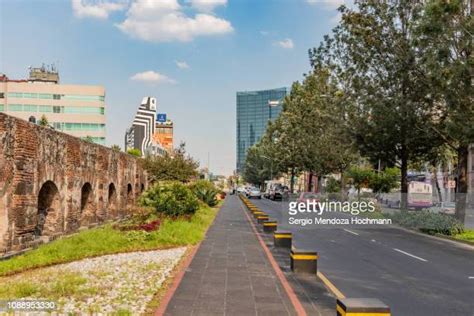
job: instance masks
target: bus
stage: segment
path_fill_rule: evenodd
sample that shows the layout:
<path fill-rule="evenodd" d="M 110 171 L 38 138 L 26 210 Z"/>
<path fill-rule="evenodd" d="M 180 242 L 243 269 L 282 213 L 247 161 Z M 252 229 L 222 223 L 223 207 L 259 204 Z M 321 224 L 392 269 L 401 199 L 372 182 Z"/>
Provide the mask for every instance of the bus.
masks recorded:
<path fill-rule="evenodd" d="M 408 207 L 417 209 L 424 208 L 428 208 L 433 206 L 433 200 L 432 185 L 424 182 L 415 181 L 411 181 L 408 186 L 408 195 L 407 199 Z"/>

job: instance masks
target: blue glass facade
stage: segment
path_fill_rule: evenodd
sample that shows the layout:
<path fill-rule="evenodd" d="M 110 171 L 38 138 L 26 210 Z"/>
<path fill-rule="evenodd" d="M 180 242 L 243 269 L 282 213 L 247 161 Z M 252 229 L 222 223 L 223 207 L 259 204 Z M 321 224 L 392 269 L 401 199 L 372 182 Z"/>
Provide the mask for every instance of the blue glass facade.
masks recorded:
<path fill-rule="evenodd" d="M 236 146 L 237 158 L 237 171 L 241 172 L 244 166 L 247 149 L 259 141 L 264 133 L 267 126 L 268 120 L 275 120 L 281 112 L 283 99 L 287 94 L 288 88 L 279 88 L 277 89 L 255 91 L 237 92 L 236 97 L 237 119 L 236 125 L 237 129 L 237 142 Z"/>

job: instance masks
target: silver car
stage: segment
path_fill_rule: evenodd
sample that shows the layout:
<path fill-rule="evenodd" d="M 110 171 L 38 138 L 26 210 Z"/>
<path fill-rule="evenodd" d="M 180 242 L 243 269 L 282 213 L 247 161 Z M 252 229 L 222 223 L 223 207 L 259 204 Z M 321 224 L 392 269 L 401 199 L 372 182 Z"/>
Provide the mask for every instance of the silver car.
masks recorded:
<path fill-rule="evenodd" d="M 252 198 L 256 198 L 261 199 L 262 195 L 259 189 L 257 188 L 250 188 L 247 194 L 247 195 L 249 199 Z"/>

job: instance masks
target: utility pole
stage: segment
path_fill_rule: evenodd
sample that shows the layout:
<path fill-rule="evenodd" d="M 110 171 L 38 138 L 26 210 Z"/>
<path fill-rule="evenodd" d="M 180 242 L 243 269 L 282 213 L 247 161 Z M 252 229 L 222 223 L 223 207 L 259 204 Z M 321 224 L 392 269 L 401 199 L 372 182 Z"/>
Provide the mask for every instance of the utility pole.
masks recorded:
<path fill-rule="evenodd" d="M 209 181 L 211 180 L 210 177 L 210 152 L 208 152 L 208 156 L 207 167 L 207 177 Z"/>

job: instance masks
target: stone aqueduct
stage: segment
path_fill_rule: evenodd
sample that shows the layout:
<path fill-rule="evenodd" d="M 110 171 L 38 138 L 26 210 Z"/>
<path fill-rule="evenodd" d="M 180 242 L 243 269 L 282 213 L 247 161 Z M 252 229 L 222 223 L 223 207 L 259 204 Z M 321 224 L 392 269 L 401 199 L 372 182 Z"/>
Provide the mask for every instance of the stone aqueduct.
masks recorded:
<path fill-rule="evenodd" d="M 128 154 L 117 152 L 102 146 L 83 141 L 75 137 L 46 128 L 0 113 L 0 257 L 5 253 L 18 251 L 78 230 L 81 228 L 94 226 L 106 221 L 122 217 L 129 212 L 136 198 L 147 186 L 146 174 L 136 159 Z"/>

